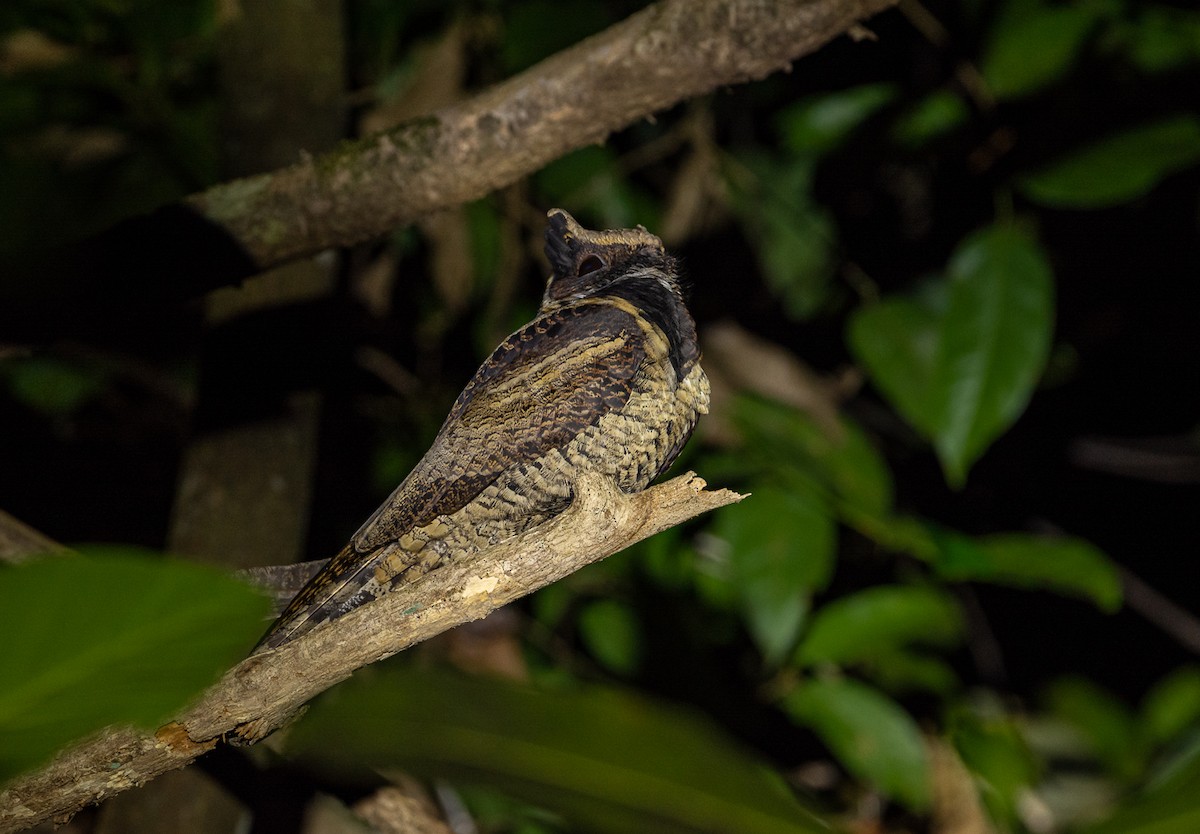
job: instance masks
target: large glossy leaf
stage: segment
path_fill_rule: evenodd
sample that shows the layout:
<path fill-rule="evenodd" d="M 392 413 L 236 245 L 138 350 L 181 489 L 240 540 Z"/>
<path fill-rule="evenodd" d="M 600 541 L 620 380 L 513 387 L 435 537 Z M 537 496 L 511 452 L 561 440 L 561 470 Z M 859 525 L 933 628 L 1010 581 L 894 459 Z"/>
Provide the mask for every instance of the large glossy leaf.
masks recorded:
<path fill-rule="evenodd" d="M 1053 326 L 1053 280 L 1051 271 L 1037 244 L 1012 227 L 997 226 L 969 238 L 959 249 L 949 264 L 950 296 L 941 327 L 941 338 L 932 386 L 942 421 L 934 441 L 951 484 L 963 483 L 969 467 L 992 440 L 1010 425 L 1024 408 L 1049 356 Z"/>
<path fill-rule="evenodd" d="M 936 535 L 937 548 L 934 563 L 936 569 L 945 579 L 979 581 L 1066 593 L 1091 600 L 1103 610 L 1114 611 L 1120 606 L 1122 597 L 1120 579 L 1114 565 L 1102 551 L 1084 540 L 1070 537 L 1049 538 L 1022 534 L 1003 534 L 970 538 L 947 532 Z"/>
<path fill-rule="evenodd" d="M 1135 128 L 1110 136 L 1071 154 L 1044 169 L 1022 177 L 1018 183 L 1022 191 L 1033 200 L 1048 206 L 1063 208 L 1092 209 L 1121 204 L 1145 195 L 1167 176 L 1200 162 L 1200 118 L 1190 114 L 1178 116 Z"/>
<path fill-rule="evenodd" d="M 827 585 L 832 572 L 836 529 L 830 510 L 818 496 L 810 492 L 765 487 L 752 489 L 754 500 L 718 511 L 713 532 L 729 544 L 730 578 L 738 594 L 744 618 L 754 639 L 769 662 L 780 661 L 793 646 L 808 610 L 811 594 Z"/>
<path fill-rule="evenodd" d="M 992 92 L 998 98 L 1014 98 L 1031 93 L 1061 77 L 1069 67 L 1096 19 L 1095 6 L 1086 3 L 1046 4 L 1029 0 L 1009 0 L 991 31 L 991 37 L 981 61 L 980 69 Z"/>
<path fill-rule="evenodd" d="M 828 830 L 826 825 L 797 801 L 776 776 L 705 721 L 679 708 L 667 708 L 626 692 L 594 687 L 554 693 L 503 681 L 469 677 L 433 670 L 392 669 L 362 676 L 318 701 L 288 739 L 288 752 L 316 766 L 353 772 L 364 766 L 399 766 L 419 775 L 436 775 L 489 784 L 565 815 L 576 829 L 599 831 L 680 832 L 741 832 L 745 834 L 801 834 Z"/>
<path fill-rule="evenodd" d="M 838 599 L 819 609 L 797 652 L 797 662 L 809 666 L 822 663 L 850 664 L 874 658 L 913 643 L 941 646 L 953 645 L 960 639 L 963 627 L 961 614 L 953 598 L 934 588 L 899 586 L 885 586 L 867 589 Z"/>
<path fill-rule="evenodd" d="M 915 809 L 923 809 L 929 801 L 929 775 L 927 754 L 920 731 L 912 717 L 893 701 L 865 684 L 850 679 L 808 680 L 784 699 L 783 707 L 796 720 L 814 730 L 852 773 L 872 783 L 884 793 Z"/>
<path fill-rule="evenodd" d="M 0 672 L 0 781 L 33 766 L 70 742 L 110 724 L 135 724 L 149 727 L 165 719 L 242 656 L 264 630 L 271 603 L 247 584 L 203 566 L 140 556 L 121 551 L 90 558 L 73 556 L 46 558 L 0 571 L 0 634 L 5 635 Z"/>
<path fill-rule="evenodd" d="M 1025 406 L 1047 361 L 1053 328 L 1053 279 L 1048 265 L 1037 244 L 1013 227 L 996 226 L 967 238 L 949 262 L 947 283 L 931 285 L 913 299 L 893 299 L 863 308 L 852 318 L 848 334 L 851 348 L 901 414 L 934 443 L 949 483 L 962 485 L 970 466 L 994 439 L 1013 422 Z"/>

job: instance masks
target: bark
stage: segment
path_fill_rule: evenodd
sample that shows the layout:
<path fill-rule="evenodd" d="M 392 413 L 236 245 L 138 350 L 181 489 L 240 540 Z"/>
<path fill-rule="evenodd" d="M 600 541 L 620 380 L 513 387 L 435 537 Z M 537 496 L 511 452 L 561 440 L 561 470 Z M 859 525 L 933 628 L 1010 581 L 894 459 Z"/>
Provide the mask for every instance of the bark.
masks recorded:
<path fill-rule="evenodd" d="M 67 550 L 62 545 L 20 521 L 4 511 L 0 510 L 0 563 L 16 564 L 38 555 L 63 552 Z"/>
<path fill-rule="evenodd" d="M 708 491 L 692 472 L 639 493 L 625 496 L 608 479 L 591 476 L 580 479 L 572 506 L 557 519 L 459 563 L 451 563 L 276 650 L 252 656 L 233 669 L 182 716 L 151 734 L 125 728 L 112 728 L 60 754 L 44 768 L 8 785 L 0 795 L 0 832 L 17 831 L 47 820 L 63 821 L 87 805 L 184 766 L 225 739 L 253 743 L 294 717 L 306 701 L 349 676 L 356 669 L 391 655 L 460 624 L 485 617 L 494 610 L 647 537 L 704 512 L 741 500 L 742 496 L 727 490 Z"/>
<path fill-rule="evenodd" d="M 423 117 L 280 170 L 223 183 L 146 215 L 131 218 L 65 252 L 20 267 L 0 288 L 0 330 L 29 343 L 105 329 L 164 305 L 196 297 L 305 256 L 383 235 L 432 212 L 476 199 L 522 178 L 572 150 L 604 140 L 611 133 L 690 98 L 777 72 L 846 31 L 861 32 L 857 22 L 895 3 L 891 0 L 665 0 L 473 97 Z"/>
<path fill-rule="evenodd" d="M 473 200 L 535 171 L 573 149 L 603 141 L 611 133 L 689 98 L 787 69 L 794 60 L 812 52 L 863 19 L 893 4 L 894 0 L 724 0 L 664 0 L 471 99 L 285 169 L 216 186 L 185 201 L 232 235 L 260 268 L 381 235 L 431 211 Z"/>

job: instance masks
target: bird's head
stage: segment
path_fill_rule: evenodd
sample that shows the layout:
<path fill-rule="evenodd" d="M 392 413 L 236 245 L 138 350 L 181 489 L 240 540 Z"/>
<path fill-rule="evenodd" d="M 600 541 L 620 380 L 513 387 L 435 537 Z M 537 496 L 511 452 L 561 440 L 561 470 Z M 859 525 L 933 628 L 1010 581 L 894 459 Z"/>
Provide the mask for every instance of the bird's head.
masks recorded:
<path fill-rule="evenodd" d="M 584 228 L 565 210 L 553 209 L 548 212 L 545 252 L 552 269 L 543 298 L 541 312 L 545 313 L 584 298 L 613 294 L 617 286 L 629 282 L 653 282 L 669 295 L 681 301 L 682 295 L 675 259 L 666 252 L 660 239 L 640 226 L 634 229 L 592 231 Z"/>

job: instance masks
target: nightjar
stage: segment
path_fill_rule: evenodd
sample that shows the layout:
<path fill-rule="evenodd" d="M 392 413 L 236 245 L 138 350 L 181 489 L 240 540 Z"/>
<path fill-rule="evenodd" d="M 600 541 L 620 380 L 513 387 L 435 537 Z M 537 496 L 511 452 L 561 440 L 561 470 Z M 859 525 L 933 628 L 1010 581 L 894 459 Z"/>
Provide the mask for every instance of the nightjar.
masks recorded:
<path fill-rule="evenodd" d="M 709 403 L 709 383 L 702 369 L 694 322 L 684 303 L 676 261 L 646 229 L 595 231 L 584 229 L 564 210 L 549 211 L 545 251 L 552 269 L 537 316 L 502 342 L 463 389 L 427 453 L 393 493 L 330 562 L 295 597 L 258 646 L 273 648 L 375 599 L 450 560 L 468 555 L 553 518 L 569 505 L 577 474 L 588 469 L 610 477 L 627 493 L 643 490 L 674 461 Z"/>

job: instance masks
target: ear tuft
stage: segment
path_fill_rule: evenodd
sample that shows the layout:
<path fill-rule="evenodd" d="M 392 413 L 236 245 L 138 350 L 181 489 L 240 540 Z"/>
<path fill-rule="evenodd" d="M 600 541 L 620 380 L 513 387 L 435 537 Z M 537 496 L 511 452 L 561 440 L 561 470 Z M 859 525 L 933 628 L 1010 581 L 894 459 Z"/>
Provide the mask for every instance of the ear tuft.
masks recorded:
<path fill-rule="evenodd" d="M 578 223 L 566 212 L 559 209 L 552 209 L 548 214 L 548 221 L 545 236 L 545 253 L 555 275 L 561 277 L 571 274 L 574 268 L 574 260 L 575 250 L 578 244 L 573 233 Z"/>

